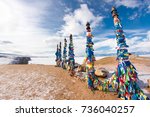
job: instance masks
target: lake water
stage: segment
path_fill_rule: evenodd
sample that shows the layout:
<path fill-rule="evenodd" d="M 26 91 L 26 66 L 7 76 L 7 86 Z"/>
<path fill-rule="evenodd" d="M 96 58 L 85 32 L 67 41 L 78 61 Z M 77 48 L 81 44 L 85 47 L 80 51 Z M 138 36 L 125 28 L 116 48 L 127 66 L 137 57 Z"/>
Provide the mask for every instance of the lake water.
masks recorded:
<path fill-rule="evenodd" d="M 55 65 L 55 58 L 51 57 L 44 57 L 46 58 L 42 57 L 44 58 L 36 57 L 35 58 L 31 58 L 31 61 L 29 61 L 29 64 L 38 64 L 51 65 Z M 8 64 L 14 59 L 11 58 L 0 58 L 0 64 Z M 80 64 L 82 64 L 84 60 L 84 57 L 75 57 L 75 61 Z M 97 60 L 101 59 L 105 57 L 108 57 L 106 56 L 97 56 L 96 59 Z M 150 57 L 150 55 L 143 55 L 141 56 Z"/>
<path fill-rule="evenodd" d="M 55 58 L 49 58 L 51 57 L 47 58 L 31 58 L 32 60 L 28 63 L 31 64 L 42 64 L 51 65 L 55 65 Z M 84 57 L 75 57 L 75 61 L 80 64 L 82 64 L 84 60 Z M 96 57 L 97 60 L 105 57 Z"/>
<path fill-rule="evenodd" d="M 55 65 L 55 58 L 49 57 L 42 58 L 38 57 L 34 57 L 36 58 L 31 58 L 31 61 L 29 61 L 29 64 L 38 64 L 51 65 Z M 13 59 L 14 58 L 0 58 L 0 64 L 9 64 Z M 82 64 L 84 60 L 84 57 L 75 57 L 75 61 L 80 64 Z M 96 57 L 97 60 L 105 57 Z"/>

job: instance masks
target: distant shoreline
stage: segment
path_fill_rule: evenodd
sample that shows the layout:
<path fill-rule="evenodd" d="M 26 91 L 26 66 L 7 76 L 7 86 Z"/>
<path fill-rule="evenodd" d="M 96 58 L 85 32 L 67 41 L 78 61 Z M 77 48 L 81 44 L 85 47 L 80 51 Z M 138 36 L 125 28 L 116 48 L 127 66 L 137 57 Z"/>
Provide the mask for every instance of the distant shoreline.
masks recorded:
<path fill-rule="evenodd" d="M 104 100 L 113 99 L 117 100 L 118 98 L 113 94 L 115 93 L 107 93 L 99 91 L 96 91 L 94 95 L 89 90 L 87 87 L 87 83 L 85 82 L 81 82 L 79 79 L 75 78 L 69 76 L 68 71 L 65 70 L 59 67 L 55 67 L 54 65 L 47 64 L 49 65 L 43 64 L 16 64 L 12 65 L 0 65 L 0 80 L 1 84 L 0 86 L 1 90 L 1 94 L 0 99 L 30 99 L 60 99 L 58 100 L 64 99 L 87 100 L 87 99 L 98 100 L 102 99 Z M 131 56 L 130 59 L 133 64 L 136 68 L 138 72 L 139 81 L 138 82 L 140 86 L 143 90 L 146 95 L 150 97 L 150 93 L 148 92 L 150 89 L 146 87 L 147 85 L 147 81 L 150 77 L 150 57 L 146 57 L 138 56 Z M 105 57 L 96 61 L 95 64 L 95 68 L 104 68 L 108 70 L 110 74 L 111 73 L 116 70 L 117 63 L 116 58 L 116 57 L 112 56 L 114 57 Z M 80 60 L 84 58 L 85 57 L 80 57 Z"/>
<path fill-rule="evenodd" d="M 51 65 L 55 65 L 55 58 L 51 57 L 31 57 L 31 61 L 29 61 L 29 64 L 36 64 Z M 3 64 L 9 64 L 13 59 L 14 58 L 8 57 L 0 57 L 0 65 Z M 84 60 L 85 57 L 75 57 L 75 61 L 80 64 L 82 64 Z M 103 58 L 112 57 L 116 57 L 114 56 L 96 56 L 96 60 L 98 60 Z M 145 57 L 150 58 L 150 55 L 138 55 L 138 57 Z"/>

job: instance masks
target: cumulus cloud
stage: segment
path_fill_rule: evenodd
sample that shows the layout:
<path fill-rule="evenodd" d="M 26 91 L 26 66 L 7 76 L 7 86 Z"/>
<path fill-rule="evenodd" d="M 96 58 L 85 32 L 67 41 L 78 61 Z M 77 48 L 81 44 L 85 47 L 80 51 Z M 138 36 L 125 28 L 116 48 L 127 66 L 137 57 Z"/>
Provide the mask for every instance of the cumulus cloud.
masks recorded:
<path fill-rule="evenodd" d="M 115 50 L 116 44 L 116 40 L 112 38 L 105 38 L 104 40 L 97 42 L 94 44 L 94 48 L 96 51 L 95 55 L 96 54 L 106 54 L 115 53 L 116 51 Z"/>
<path fill-rule="evenodd" d="M 56 46 L 61 40 L 63 48 L 63 41 L 66 36 L 69 44 L 69 39 L 68 37 L 71 32 L 73 34 L 75 54 L 77 56 L 84 56 L 85 54 L 86 39 L 85 32 L 85 25 L 88 20 L 91 24 L 92 29 L 96 28 L 96 27 L 101 25 L 104 18 L 104 16 L 99 15 L 95 15 L 93 10 L 89 9 L 86 4 L 81 4 L 80 8 L 78 8 L 73 11 L 73 8 L 68 8 L 70 7 L 65 6 L 64 12 L 67 13 L 64 15 L 59 9 L 59 13 L 53 12 L 54 9 L 48 5 L 53 4 L 49 2 L 52 0 L 43 0 L 45 1 L 37 0 L 33 0 L 33 3 L 25 2 L 27 0 L 0 0 L 0 12 L 1 16 L 0 21 L 0 52 L 9 53 L 21 54 L 26 55 L 49 56 L 54 58 L 55 56 L 54 54 L 56 50 Z M 107 30 L 103 33 L 101 29 L 99 32 L 93 39 L 94 43 L 95 55 L 99 54 L 110 53 L 115 53 L 116 42 L 114 38 L 109 38 L 115 35 L 112 30 Z M 129 45 L 132 51 L 137 50 L 143 47 L 143 50 L 149 50 L 150 31 L 148 33 L 144 30 L 126 30 L 124 31 L 131 34 L 131 38 L 127 38 L 127 42 Z M 55 20 L 55 15 L 59 16 L 60 14 L 65 17 L 63 17 L 64 24 L 61 25 L 63 26 L 57 27 L 54 23 L 52 29 L 56 28 L 61 28 L 59 32 L 56 31 L 57 34 L 53 33 L 52 34 L 48 32 L 49 30 L 45 28 L 41 28 L 40 25 L 44 15 L 49 16 L 51 20 Z M 118 6 L 124 6 L 132 8 L 138 7 L 140 3 L 135 0 L 127 2 L 118 0 L 114 3 Z M 141 35 L 147 35 L 147 40 L 141 39 Z M 51 23 L 51 21 L 47 21 L 43 24 L 47 25 Z M 107 2 L 113 2 L 113 0 L 107 0 Z M 51 13 L 49 15 L 49 8 L 51 9 Z M 56 22 L 61 22 L 60 17 L 60 19 Z M 78 1 L 83 2 L 82 0 Z"/>
<path fill-rule="evenodd" d="M 73 13 L 66 14 L 63 19 L 65 23 L 62 27 L 61 31 L 58 33 L 64 34 L 62 35 L 67 35 L 71 33 L 75 35 L 79 35 L 84 33 L 85 31 L 85 26 L 87 21 L 91 22 L 91 27 L 94 27 L 92 28 L 96 27 L 96 25 L 102 22 L 103 18 L 103 16 L 95 16 L 88 7 L 87 4 L 81 4 L 81 6 L 78 10 L 77 8 Z"/>
<path fill-rule="evenodd" d="M 150 31 L 145 32 L 147 31 L 140 29 L 136 29 L 138 30 L 125 30 L 126 34 L 127 34 L 126 38 L 126 42 L 128 46 L 129 44 L 129 52 L 149 52 L 150 48 Z M 95 53 L 95 55 L 104 54 L 109 54 L 116 53 L 116 49 L 115 49 L 117 45 L 116 44 L 115 34 L 113 34 L 114 35 L 114 38 L 110 38 L 107 36 L 112 36 L 112 33 L 109 31 L 106 32 L 101 35 L 98 35 L 92 39 L 97 40 L 94 45 Z"/>
<path fill-rule="evenodd" d="M 39 27 L 39 24 L 41 20 L 41 16 L 45 13 L 45 9 L 47 5 L 43 2 L 34 2 L 34 7 L 32 6 L 33 4 L 29 4 L 24 1 L 16 0 L 6 0 L 4 1 L 0 1 L 0 12 L 1 16 L 0 21 L 0 40 L 4 42 L 7 41 L 13 42 L 12 43 L 12 44 L 7 46 L 1 45 L 0 46 L 0 51 L 6 53 L 6 52 L 11 53 L 17 53 L 25 55 L 31 55 L 35 53 L 37 53 L 44 50 L 46 47 L 44 40 L 48 36 L 45 29 Z"/>
<path fill-rule="evenodd" d="M 150 48 L 150 41 L 143 41 L 138 43 L 137 43 L 134 45 L 130 47 L 130 51 L 135 52 L 149 52 Z"/>
<path fill-rule="evenodd" d="M 66 14 L 63 19 L 65 23 L 62 26 L 60 31 L 58 33 L 57 31 L 58 37 L 59 38 L 55 37 L 54 37 L 56 41 L 55 40 L 53 45 L 57 46 L 55 45 L 59 42 L 57 41 L 63 41 L 63 37 L 67 37 L 68 42 L 69 44 L 69 40 L 68 36 L 71 34 L 73 34 L 75 53 L 76 56 L 84 56 L 85 54 L 86 37 L 87 36 L 83 36 L 83 34 L 84 34 L 86 30 L 85 31 L 85 26 L 88 20 L 91 24 L 91 27 L 94 28 L 99 24 L 101 24 L 103 20 L 103 16 L 95 16 L 93 12 L 88 8 L 87 4 L 81 4 L 80 8 L 77 9 L 72 12 Z M 51 38 L 50 40 L 49 38 L 49 44 L 50 42 Z M 60 35 L 62 36 L 59 36 Z"/>
<path fill-rule="evenodd" d="M 106 46 L 110 48 L 115 48 L 116 46 L 115 39 L 110 38 L 106 38 L 102 41 L 98 41 L 100 42 L 95 43 L 94 48 L 97 49 L 102 47 L 106 47 Z"/>
<path fill-rule="evenodd" d="M 127 42 L 127 45 L 131 46 L 131 47 L 135 45 L 141 41 L 142 37 L 136 36 L 133 37 L 129 39 L 130 38 L 126 38 Z"/>
<path fill-rule="evenodd" d="M 149 38 L 150 34 L 150 31 L 146 31 L 148 32 L 144 35 L 146 36 L 144 38 L 143 35 L 139 36 L 133 36 L 132 38 L 128 38 L 126 39 L 127 41 L 127 45 L 128 43 L 130 52 L 149 52 L 150 48 L 150 42 Z"/>

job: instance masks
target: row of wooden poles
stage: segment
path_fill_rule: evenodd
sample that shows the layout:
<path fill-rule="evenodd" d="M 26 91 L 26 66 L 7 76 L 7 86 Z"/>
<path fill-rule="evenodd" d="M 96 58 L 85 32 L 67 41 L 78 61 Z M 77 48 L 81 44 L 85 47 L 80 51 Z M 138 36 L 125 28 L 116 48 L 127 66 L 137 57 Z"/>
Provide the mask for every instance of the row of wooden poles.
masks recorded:
<path fill-rule="evenodd" d="M 136 68 L 133 65 L 129 60 L 129 55 L 127 47 L 128 48 L 129 47 L 126 43 L 125 37 L 123 31 L 120 19 L 117 11 L 115 7 L 113 7 L 111 12 L 114 22 L 115 32 L 117 44 L 117 59 L 118 61 L 117 70 L 115 71 L 110 79 L 107 79 L 103 82 L 100 81 L 95 75 L 94 63 L 95 59 L 93 46 L 94 44 L 92 40 L 93 36 L 91 33 L 90 23 L 88 22 L 87 21 L 86 28 L 86 35 L 87 39 L 86 44 L 86 51 L 85 49 L 86 55 L 85 59 L 86 67 L 86 77 L 88 85 L 88 86 L 91 90 L 100 89 L 99 87 L 103 87 L 101 88 L 102 90 L 107 89 L 109 92 L 110 88 L 117 92 L 118 93 L 118 97 L 120 98 L 129 100 L 132 99 L 139 100 L 137 99 L 144 100 L 149 98 L 143 93 L 143 92 L 140 88 L 137 83 L 138 79 Z M 57 50 L 55 54 L 56 56 L 56 66 L 61 67 L 64 69 L 68 69 L 70 73 L 71 76 L 73 76 L 75 72 L 74 70 L 75 68 L 74 49 L 72 37 L 72 35 L 70 35 L 70 41 L 68 51 L 68 60 L 67 57 L 67 41 L 68 40 L 64 39 L 63 60 L 61 53 L 62 53 L 61 42 L 57 46 Z"/>
<path fill-rule="evenodd" d="M 60 42 L 58 46 L 57 44 L 57 50 L 55 54 L 56 56 L 56 66 L 58 67 L 62 67 L 64 69 L 68 69 L 70 73 L 71 76 L 73 76 L 75 72 L 74 71 L 75 67 L 74 50 L 73 41 L 72 34 L 70 34 L 69 39 L 70 41 L 68 49 L 68 56 L 67 54 L 67 40 L 65 37 L 64 41 L 63 56 L 62 53 L 62 49 L 61 42 Z M 67 58 L 68 57 L 68 60 Z"/>

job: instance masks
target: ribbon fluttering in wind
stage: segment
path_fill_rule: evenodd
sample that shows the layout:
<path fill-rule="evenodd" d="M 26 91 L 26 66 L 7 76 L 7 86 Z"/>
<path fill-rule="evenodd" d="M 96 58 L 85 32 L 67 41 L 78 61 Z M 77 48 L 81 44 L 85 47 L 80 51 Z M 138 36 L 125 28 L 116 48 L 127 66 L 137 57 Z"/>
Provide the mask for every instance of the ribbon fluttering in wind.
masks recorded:
<path fill-rule="evenodd" d="M 123 99 L 130 100 L 130 99 L 135 100 L 143 100 L 147 99 L 147 97 L 140 88 L 137 83 L 138 78 L 138 74 L 135 67 L 134 66 L 129 60 L 129 58 L 128 47 L 129 47 L 126 43 L 125 37 L 123 31 L 122 24 L 121 26 L 121 21 L 120 21 L 118 13 L 115 7 L 113 7 L 111 13 L 114 20 L 114 24 L 116 37 L 117 45 L 117 56 L 118 64 L 117 69 L 112 76 L 112 77 L 109 82 L 112 86 L 117 92 L 118 93 L 118 97 Z"/>

